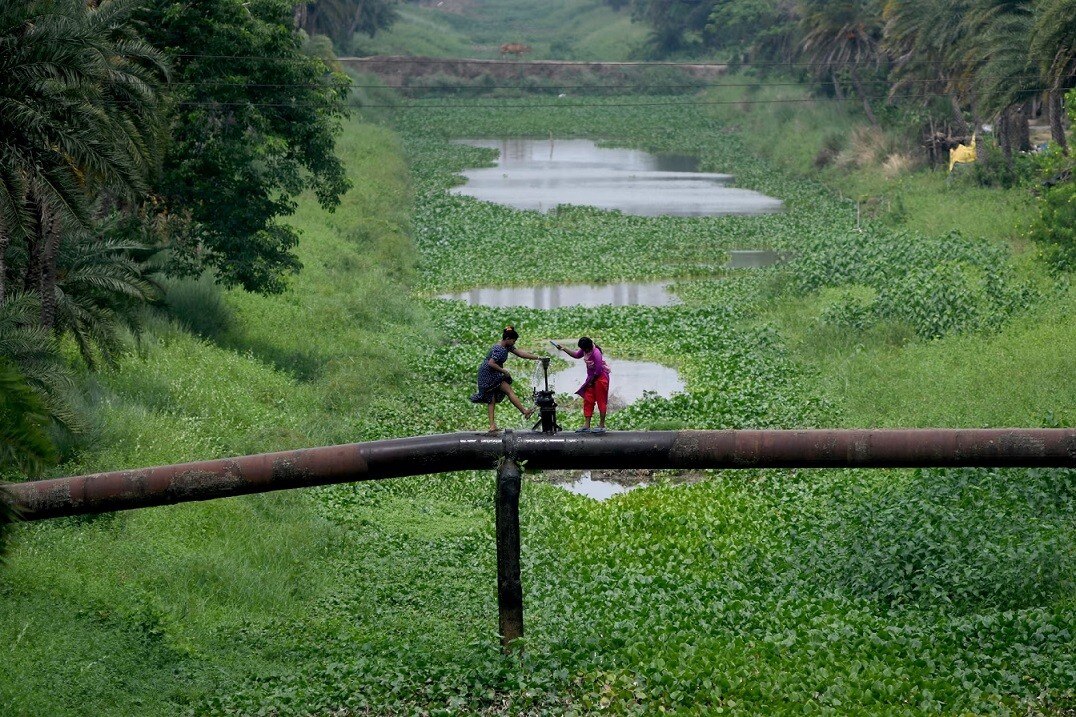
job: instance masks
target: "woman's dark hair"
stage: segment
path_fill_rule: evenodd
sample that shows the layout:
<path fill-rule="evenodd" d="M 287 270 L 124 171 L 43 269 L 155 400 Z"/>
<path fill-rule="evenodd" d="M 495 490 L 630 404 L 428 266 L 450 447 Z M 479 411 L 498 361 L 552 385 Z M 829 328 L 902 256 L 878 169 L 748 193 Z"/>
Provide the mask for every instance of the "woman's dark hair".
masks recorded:
<path fill-rule="evenodd" d="M 592 339 L 588 337 L 583 337 L 578 340 L 577 344 L 579 348 L 586 352 L 592 351 L 596 346 L 600 352 L 602 351 L 601 347 L 596 345 Z"/>
<path fill-rule="evenodd" d="M 510 325 L 505 327 L 504 331 L 502 333 L 502 341 L 507 340 L 518 340 L 519 335 L 516 331 L 513 326 Z"/>

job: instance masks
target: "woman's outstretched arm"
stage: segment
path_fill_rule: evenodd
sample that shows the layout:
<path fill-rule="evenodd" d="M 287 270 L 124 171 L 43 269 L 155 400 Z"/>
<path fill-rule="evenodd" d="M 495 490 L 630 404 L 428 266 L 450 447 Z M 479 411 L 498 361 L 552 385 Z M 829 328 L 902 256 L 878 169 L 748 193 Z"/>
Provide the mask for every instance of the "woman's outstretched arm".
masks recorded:
<path fill-rule="evenodd" d="M 512 347 L 511 352 L 521 358 L 531 360 L 539 360 L 542 358 L 540 356 Z"/>

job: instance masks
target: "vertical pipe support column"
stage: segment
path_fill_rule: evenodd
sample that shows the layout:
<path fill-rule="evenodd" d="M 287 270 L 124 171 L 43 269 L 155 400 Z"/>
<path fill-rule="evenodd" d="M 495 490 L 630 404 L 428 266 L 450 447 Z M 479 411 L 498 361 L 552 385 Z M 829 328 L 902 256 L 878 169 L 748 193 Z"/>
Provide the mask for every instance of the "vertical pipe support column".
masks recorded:
<path fill-rule="evenodd" d="M 520 549 L 519 501 L 521 489 L 521 471 L 513 457 L 506 457 L 501 462 L 497 471 L 496 490 L 496 528 L 498 584 L 499 631 L 501 636 L 502 650 L 507 654 L 512 652 L 512 643 L 523 636 L 523 602 L 521 578 Z"/>

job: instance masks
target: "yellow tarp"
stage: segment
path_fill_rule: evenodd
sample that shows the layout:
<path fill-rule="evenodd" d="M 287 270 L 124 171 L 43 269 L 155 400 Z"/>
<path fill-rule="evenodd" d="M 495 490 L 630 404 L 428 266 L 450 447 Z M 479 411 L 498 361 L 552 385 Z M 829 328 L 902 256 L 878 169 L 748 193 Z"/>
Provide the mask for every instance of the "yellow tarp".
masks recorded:
<path fill-rule="evenodd" d="M 961 144 L 950 150 L 949 172 L 951 173 L 955 165 L 959 163 L 971 163 L 975 162 L 977 158 L 976 145 L 976 137 L 974 134 L 970 146 Z"/>

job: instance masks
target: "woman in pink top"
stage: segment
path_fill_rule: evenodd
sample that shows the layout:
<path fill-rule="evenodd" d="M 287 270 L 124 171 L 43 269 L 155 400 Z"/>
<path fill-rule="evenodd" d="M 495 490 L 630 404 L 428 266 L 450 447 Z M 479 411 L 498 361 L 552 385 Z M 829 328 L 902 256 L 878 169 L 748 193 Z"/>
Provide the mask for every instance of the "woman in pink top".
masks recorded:
<path fill-rule="evenodd" d="M 609 389 L 609 369 L 603 357 L 601 349 L 588 337 L 581 337 L 578 342 L 578 350 L 572 351 L 558 344 L 557 348 L 575 359 L 584 359 L 587 369 L 586 380 L 576 393 L 583 397 L 585 425 L 576 432 L 602 434 L 606 432 L 606 419 Z M 592 430 L 591 423 L 595 405 L 597 405 L 600 417 L 599 427 Z"/>

